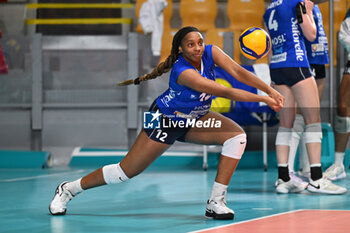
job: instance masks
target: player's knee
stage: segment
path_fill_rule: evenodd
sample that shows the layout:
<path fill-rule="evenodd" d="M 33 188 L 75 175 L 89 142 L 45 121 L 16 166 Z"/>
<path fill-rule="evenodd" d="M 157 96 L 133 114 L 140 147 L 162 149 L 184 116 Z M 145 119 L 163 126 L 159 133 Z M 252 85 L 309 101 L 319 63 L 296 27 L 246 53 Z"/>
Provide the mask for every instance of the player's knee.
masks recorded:
<path fill-rule="evenodd" d="M 278 129 L 278 132 L 277 132 L 275 145 L 280 145 L 289 146 L 290 144 L 291 139 L 292 135 L 292 130 L 293 129 L 280 126 Z"/>
<path fill-rule="evenodd" d="M 304 137 L 305 143 L 321 143 L 322 139 L 322 128 L 321 123 L 312 123 L 314 124 L 310 124 L 306 125 L 305 130 Z"/>
<path fill-rule="evenodd" d="M 335 123 L 334 128 L 336 132 L 341 133 L 349 133 L 350 131 L 350 118 L 349 116 L 345 117 L 340 116 L 336 115 Z"/>
<path fill-rule="evenodd" d="M 108 184 L 114 184 L 118 183 L 123 182 L 129 179 L 124 172 L 120 166 L 120 163 L 116 164 L 113 164 L 104 166 L 102 169 L 103 173 L 103 177 L 107 185 Z"/>
<path fill-rule="evenodd" d="M 222 149 L 222 155 L 236 159 L 241 159 L 245 149 L 247 140 L 246 138 L 246 134 L 244 133 L 238 135 L 228 139 L 224 142 Z"/>

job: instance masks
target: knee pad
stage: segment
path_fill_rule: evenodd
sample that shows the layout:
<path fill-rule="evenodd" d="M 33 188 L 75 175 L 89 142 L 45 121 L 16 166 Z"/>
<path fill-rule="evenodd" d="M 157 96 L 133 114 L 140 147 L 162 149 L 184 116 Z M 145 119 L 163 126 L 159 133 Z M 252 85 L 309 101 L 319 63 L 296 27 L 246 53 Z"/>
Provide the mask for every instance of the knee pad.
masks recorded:
<path fill-rule="evenodd" d="M 299 138 L 299 140 L 302 135 L 305 129 L 305 124 L 303 116 L 300 114 L 296 114 L 295 120 L 293 126 L 293 136 Z"/>
<path fill-rule="evenodd" d="M 243 133 L 229 139 L 224 142 L 222 149 L 222 155 L 236 159 L 241 159 L 242 156 L 244 152 L 246 145 L 246 134 Z"/>
<path fill-rule="evenodd" d="M 129 179 L 125 174 L 121 168 L 119 163 L 117 164 L 113 164 L 104 166 L 102 169 L 103 173 L 103 177 L 107 185 L 108 184 L 114 184 L 118 183 L 123 182 Z"/>
<path fill-rule="evenodd" d="M 304 136 L 305 143 L 321 143 L 322 139 L 322 130 L 321 123 L 314 123 L 306 125 Z"/>
<path fill-rule="evenodd" d="M 279 126 L 281 127 L 278 128 L 278 132 L 277 132 L 275 145 L 282 145 L 289 146 L 290 144 L 291 139 L 292 135 L 292 130 L 291 128 L 287 128 Z"/>
<path fill-rule="evenodd" d="M 349 133 L 350 131 L 350 118 L 349 116 L 345 117 L 343 117 L 336 115 L 334 128 L 336 132 L 341 133 Z"/>

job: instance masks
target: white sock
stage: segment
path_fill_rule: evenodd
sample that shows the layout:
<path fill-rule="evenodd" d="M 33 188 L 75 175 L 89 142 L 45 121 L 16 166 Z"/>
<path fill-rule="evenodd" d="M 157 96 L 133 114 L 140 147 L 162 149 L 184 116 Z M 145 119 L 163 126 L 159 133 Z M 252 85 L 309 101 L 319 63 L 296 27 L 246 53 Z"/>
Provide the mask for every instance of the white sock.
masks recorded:
<path fill-rule="evenodd" d="M 335 152 L 334 164 L 335 163 L 337 165 L 343 165 L 344 155 L 345 157 L 345 152 Z"/>
<path fill-rule="evenodd" d="M 224 185 L 220 183 L 214 182 L 214 183 L 211 194 L 210 200 L 213 200 L 215 197 L 224 195 L 225 197 L 227 192 L 227 187 L 229 186 L 225 185 Z"/>
<path fill-rule="evenodd" d="M 310 165 L 307 150 L 306 145 L 304 139 L 304 137 L 301 137 L 301 140 L 299 146 L 299 166 L 301 171 L 306 172 L 310 172 Z"/>
<path fill-rule="evenodd" d="M 303 134 L 305 126 L 304 120 L 302 115 L 300 114 L 296 114 L 294 123 L 293 124 L 292 137 L 290 143 L 290 147 L 288 161 L 289 172 L 294 172 L 294 166 L 296 154 L 298 147 L 299 143 L 300 145 L 300 140 Z"/>
<path fill-rule="evenodd" d="M 289 172 L 294 172 L 294 166 L 296 154 L 300 138 L 298 137 L 296 132 L 293 131 L 292 136 L 290 143 L 290 147 L 288 159 L 288 164 Z"/>
<path fill-rule="evenodd" d="M 72 182 L 68 182 L 66 185 L 65 183 L 65 187 L 70 191 L 73 196 L 74 196 L 82 192 L 83 190 L 81 186 L 81 178 L 77 180 Z"/>

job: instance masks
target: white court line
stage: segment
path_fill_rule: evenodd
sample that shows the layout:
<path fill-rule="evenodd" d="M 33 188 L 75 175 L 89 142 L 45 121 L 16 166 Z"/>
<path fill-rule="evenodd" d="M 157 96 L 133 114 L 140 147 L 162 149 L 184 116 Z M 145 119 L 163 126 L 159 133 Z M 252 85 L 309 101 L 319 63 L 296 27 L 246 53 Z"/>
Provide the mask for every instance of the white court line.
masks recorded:
<path fill-rule="evenodd" d="M 216 229 L 233 225 L 237 225 L 240 224 L 257 220 L 268 218 L 275 216 L 277 216 L 292 213 L 302 211 L 305 209 L 297 209 L 299 210 L 294 210 L 281 213 L 270 215 L 262 217 L 252 219 L 239 222 L 225 225 L 223 225 L 215 227 L 203 229 L 195 231 L 187 232 L 190 233 L 197 233 L 202 232 L 208 230 Z"/>
<path fill-rule="evenodd" d="M 273 208 L 252 208 L 252 210 L 273 210 Z"/>
<path fill-rule="evenodd" d="M 108 151 L 110 152 L 82 152 L 74 153 L 73 156 L 124 156 L 128 153 L 123 151 L 119 152 L 114 152 Z M 183 157 L 190 156 L 203 156 L 203 153 L 201 152 L 183 152 L 169 151 L 163 153 L 162 156 L 179 156 L 177 157 L 185 156 Z"/>
<path fill-rule="evenodd" d="M 75 157 L 82 156 L 124 156 L 126 155 L 128 151 L 127 150 L 117 151 L 81 151 L 82 148 L 80 147 L 76 147 L 73 151 L 71 156 L 73 157 L 74 155 Z M 163 153 L 162 156 L 179 156 L 177 157 L 185 156 L 183 157 L 190 156 L 203 156 L 203 152 L 201 151 L 167 151 Z"/>
<path fill-rule="evenodd" d="M 45 178 L 53 176 L 63 175 L 68 174 L 81 173 L 85 171 L 85 170 L 82 169 L 80 170 L 70 172 L 66 172 L 51 174 L 42 175 L 26 177 L 16 178 L 12 179 L 8 179 L 0 180 L 0 182 L 12 182 L 28 180 L 36 179 L 41 178 Z"/>

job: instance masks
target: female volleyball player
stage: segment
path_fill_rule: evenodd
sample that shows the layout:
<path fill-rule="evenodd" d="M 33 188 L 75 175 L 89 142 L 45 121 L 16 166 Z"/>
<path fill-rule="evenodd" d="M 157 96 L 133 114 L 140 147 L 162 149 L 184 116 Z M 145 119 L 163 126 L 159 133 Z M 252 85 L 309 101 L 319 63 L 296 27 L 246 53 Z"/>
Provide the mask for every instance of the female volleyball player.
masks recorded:
<path fill-rule="evenodd" d="M 270 34 L 272 42 L 272 54 L 270 64 L 270 72 L 271 78 L 275 85 L 276 90 L 280 92 L 285 98 L 285 104 L 280 113 L 280 124 L 276 138 L 276 149 L 278 165 L 278 177 L 276 191 L 278 193 L 300 192 L 306 188 L 303 185 L 295 182 L 290 178 L 288 170 L 288 161 L 290 142 L 292 135 L 292 128 L 296 113 L 296 103 L 300 109 L 305 122 L 305 128 L 304 137 L 306 144 L 310 163 L 311 177 L 307 189 L 312 192 L 331 194 L 341 194 L 346 192 L 346 189 L 333 184 L 327 179 L 323 177 L 321 165 L 321 146 L 322 132 L 320 120 L 320 110 L 319 97 L 316 83 L 311 72 L 309 63 L 306 55 L 304 37 L 310 41 L 314 41 L 316 36 L 316 28 L 313 16 L 313 3 L 309 0 L 290 0 L 286 1 L 272 0 L 268 6 L 263 18 Z"/>
<path fill-rule="evenodd" d="M 337 114 L 336 116 L 334 128 L 335 132 L 335 157 L 334 164 L 325 171 L 325 175 L 328 179 L 335 180 L 346 178 L 346 174 L 343 162 L 345 154 L 346 146 L 350 137 L 350 72 L 350 10 L 349 8 L 346 15 L 341 25 L 339 33 L 339 40 L 348 52 L 348 59 L 343 75 L 341 82 L 340 87 L 338 98 Z"/>
<path fill-rule="evenodd" d="M 318 6 L 315 3 L 313 10 L 313 15 L 316 27 L 317 27 L 316 39 L 312 42 L 305 40 L 305 44 L 307 56 L 308 60 L 310 64 L 310 68 L 313 70 L 313 74 L 316 81 L 319 96 L 319 100 L 321 100 L 325 85 L 326 70 L 325 65 L 329 63 L 328 50 L 328 44 L 326 35 L 323 24 L 323 20 L 321 12 Z M 297 149 L 299 145 L 300 153 L 299 152 L 300 169 L 299 173 L 301 177 L 308 179 L 310 176 L 310 170 L 306 147 L 304 141 L 303 134 L 305 127 L 305 125 L 303 117 L 298 108 L 293 127 L 292 139 L 290 145 L 289 159 L 288 164 L 289 168 L 289 172 L 291 179 L 295 179 L 296 182 L 305 182 L 297 176 L 294 172 L 294 163 Z M 298 142 L 301 142 L 300 146 Z"/>
<path fill-rule="evenodd" d="M 159 96 L 151 106 L 150 111 L 155 119 L 163 114 L 163 120 L 168 126 L 177 123 L 177 127 L 169 128 L 162 124 L 157 129 L 143 129 L 138 136 L 135 143 L 120 163 L 105 166 L 73 182 L 63 182 L 57 187 L 55 195 L 49 207 L 50 213 L 54 215 L 64 215 L 66 211 L 66 205 L 73 197 L 84 190 L 107 184 L 113 184 L 123 182 L 137 175 L 143 171 L 169 147 L 175 140 L 203 144 L 216 144 L 223 145 L 217 173 L 210 197 L 207 203 L 205 215 L 210 218 L 221 219 L 233 219 L 235 213 L 226 206 L 226 192 L 231 177 L 245 149 L 246 143 L 246 135 L 241 127 L 231 120 L 218 113 L 210 112 L 211 100 L 213 95 L 239 101 L 264 102 L 277 112 L 283 105 L 284 99 L 279 93 L 251 73 L 242 68 L 220 49 L 212 45 L 205 45 L 201 33 L 195 27 L 184 27 L 177 32 L 173 39 L 171 53 L 165 62 L 161 63 L 149 74 L 144 75 L 133 80 L 128 80 L 120 84 L 138 84 L 144 81 L 155 78 L 166 72 L 171 70 L 169 89 Z M 242 82 L 250 85 L 267 93 L 269 96 L 261 96 L 241 90 L 227 87 L 215 82 L 214 67 L 219 66 Z M 203 122 L 214 121 L 209 128 L 203 128 Z"/>

